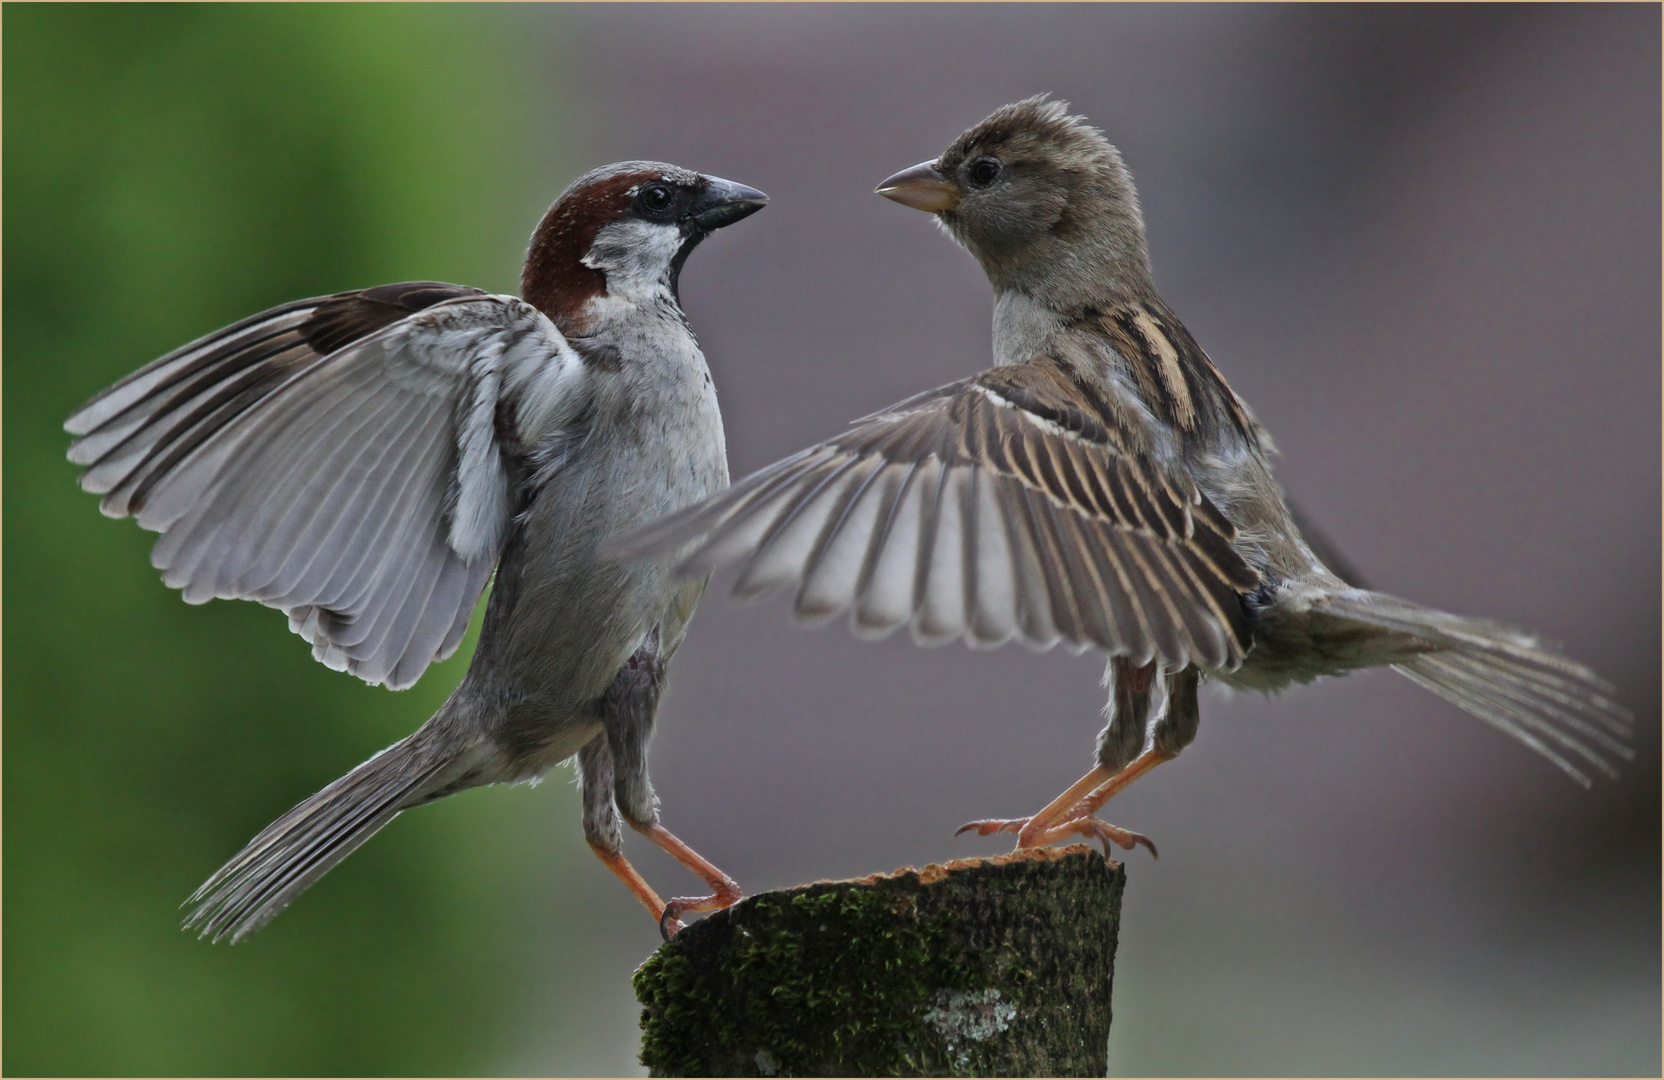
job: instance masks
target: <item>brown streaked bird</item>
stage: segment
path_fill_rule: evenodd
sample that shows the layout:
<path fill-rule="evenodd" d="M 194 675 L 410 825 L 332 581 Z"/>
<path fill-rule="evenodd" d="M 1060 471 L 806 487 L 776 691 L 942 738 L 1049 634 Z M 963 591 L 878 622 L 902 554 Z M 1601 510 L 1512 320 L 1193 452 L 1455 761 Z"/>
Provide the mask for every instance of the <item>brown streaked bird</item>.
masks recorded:
<path fill-rule="evenodd" d="M 1384 664 L 1529 746 L 1585 786 L 1591 771 L 1616 775 L 1609 758 L 1630 759 L 1631 717 L 1590 670 L 1540 647 L 1530 635 L 1495 623 L 1451 615 L 1350 585 L 1334 573 L 1299 530 L 1270 471 L 1271 440 L 1154 288 L 1134 185 L 1116 149 L 1064 104 L 1041 96 L 1003 107 L 956 139 L 940 157 L 885 179 L 877 193 L 934 217 L 983 267 L 995 290 L 994 367 L 858 420 L 848 431 L 755 473 L 723 494 L 620 541 L 621 550 L 662 559 L 698 575 L 730 560 L 744 563 L 735 590 L 743 598 L 791 585 L 796 617 L 814 624 L 847 610 L 857 635 L 879 637 L 907 624 L 916 641 L 1097 649 L 1107 654 L 1110 698 L 1092 769 L 1045 807 L 1027 817 L 972 822 L 965 830 L 1016 833 L 1019 848 L 1083 836 L 1129 848 L 1148 839 L 1097 818 L 1103 803 L 1135 778 L 1178 754 L 1196 735 L 1201 680 L 1266 692 Z"/>
<path fill-rule="evenodd" d="M 496 576 L 477 647 L 462 683 L 424 726 L 301 803 L 264 830 L 198 889 L 185 925 L 215 939 L 247 936 L 402 811 L 478 785 L 535 780 L 559 762 L 578 756 L 586 841 L 671 934 L 682 911 L 719 908 L 740 896 L 734 881 L 662 827 L 647 770 L 647 748 L 666 671 L 705 583 L 603 558 L 600 540 L 721 491 L 728 481 L 722 424 L 708 367 L 678 302 L 677 281 L 686 256 L 710 233 L 747 217 L 768 202 L 760 191 L 667 164 L 632 160 L 579 177 L 548 210 L 529 242 L 519 298 L 430 281 L 390 285 L 285 304 L 183 346 L 94 397 L 66 422 L 84 489 L 102 495 L 101 510 L 161 533 L 151 560 L 188 603 L 246 597 L 283 611 L 323 664 L 399 690 L 457 649 L 488 578 Z M 663 901 L 621 854 L 621 817 L 710 886 L 711 896 Z"/>

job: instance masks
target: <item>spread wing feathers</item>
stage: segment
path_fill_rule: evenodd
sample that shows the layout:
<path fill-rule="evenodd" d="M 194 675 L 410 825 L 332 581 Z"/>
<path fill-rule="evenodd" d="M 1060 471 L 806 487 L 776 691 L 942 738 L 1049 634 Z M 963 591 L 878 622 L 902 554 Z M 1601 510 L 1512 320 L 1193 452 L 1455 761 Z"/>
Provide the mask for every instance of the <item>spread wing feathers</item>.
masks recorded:
<path fill-rule="evenodd" d="M 507 536 L 512 510 L 512 458 L 558 437 L 579 413 L 584 366 L 547 318 L 519 300 L 429 282 L 285 305 L 194 342 L 111 387 L 70 417 L 71 461 L 87 466 L 80 484 L 103 497 L 102 511 L 161 533 L 151 561 L 188 602 L 245 597 L 284 611 L 321 662 L 397 689 L 411 685 L 430 662 L 454 653 Z"/>
<path fill-rule="evenodd" d="M 1061 643 L 1177 666 L 1235 667 L 1250 644 L 1241 597 L 1259 581 L 1232 546 L 1236 532 L 1197 488 L 1134 453 L 1110 411 L 1079 404 L 1057 376 L 1031 365 L 993 370 L 921 395 L 855 423 L 850 432 L 761 470 L 719 497 L 623 539 L 626 554 L 675 554 L 689 572 L 705 572 L 721 563 L 746 557 L 735 594 L 749 598 L 786 584 L 796 584 L 795 613 L 808 622 L 824 621 L 849 608 L 856 634 L 881 637 L 907 622 L 920 643 L 940 643 L 962 636 L 975 646 L 993 646 L 1014 638 L 1039 649 Z"/>
<path fill-rule="evenodd" d="M 1498 623 L 1446 614 L 1378 593 L 1355 589 L 1326 598 L 1313 605 L 1324 612 L 1413 637 L 1428 646 L 1429 650 L 1392 666 L 1401 674 L 1524 743 L 1587 787 L 1590 783 L 1585 766 L 1615 778 L 1617 774 L 1607 755 L 1632 761 L 1633 715 L 1611 698 L 1612 687 L 1586 667 L 1540 647 L 1531 635 Z"/>

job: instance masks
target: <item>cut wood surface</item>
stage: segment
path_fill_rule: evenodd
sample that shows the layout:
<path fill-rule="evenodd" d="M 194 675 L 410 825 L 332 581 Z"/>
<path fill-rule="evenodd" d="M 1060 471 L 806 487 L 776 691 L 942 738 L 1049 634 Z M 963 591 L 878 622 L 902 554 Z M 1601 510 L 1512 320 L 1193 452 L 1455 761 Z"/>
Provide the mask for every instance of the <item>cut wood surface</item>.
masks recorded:
<path fill-rule="evenodd" d="M 654 1076 L 1099 1076 L 1106 1074 L 1112 979 L 1125 870 L 1092 848 L 1076 845 L 949 862 L 846 881 L 821 882 L 752 896 L 683 930 L 642 965 L 633 980 L 642 1008 L 642 1061 Z"/>

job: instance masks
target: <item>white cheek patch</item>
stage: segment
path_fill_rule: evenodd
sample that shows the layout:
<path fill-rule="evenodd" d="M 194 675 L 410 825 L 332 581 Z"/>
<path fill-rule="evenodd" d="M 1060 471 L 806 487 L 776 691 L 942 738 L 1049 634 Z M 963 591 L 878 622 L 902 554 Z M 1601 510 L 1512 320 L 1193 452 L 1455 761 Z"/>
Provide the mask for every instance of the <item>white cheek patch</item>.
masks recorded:
<path fill-rule="evenodd" d="M 685 239 L 680 229 L 673 225 L 630 219 L 608 224 L 599 231 L 588 253 L 582 260 L 583 264 L 606 273 L 608 295 L 632 300 L 646 298 L 654 293 L 667 291 L 671 264 Z"/>

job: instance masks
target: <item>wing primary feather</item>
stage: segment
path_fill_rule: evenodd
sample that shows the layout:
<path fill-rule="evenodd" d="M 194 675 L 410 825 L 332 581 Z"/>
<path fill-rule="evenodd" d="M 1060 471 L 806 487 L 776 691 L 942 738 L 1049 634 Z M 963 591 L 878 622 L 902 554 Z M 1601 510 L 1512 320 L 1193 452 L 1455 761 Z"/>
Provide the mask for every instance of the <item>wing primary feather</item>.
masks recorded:
<path fill-rule="evenodd" d="M 152 549 L 152 565 L 163 573 L 164 584 L 183 589 L 187 603 L 199 603 L 222 594 L 221 577 L 228 568 L 222 558 L 209 562 L 239 545 L 249 523 L 246 515 L 239 515 L 240 503 L 246 497 L 260 498 L 267 490 L 251 493 L 226 482 L 229 471 L 237 467 L 229 462 L 202 480 L 201 487 L 194 491 L 197 470 L 187 468 L 156 494 L 167 499 L 176 496 L 190 508 L 170 525 Z M 309 434 L 330 421 L 328 417 L 309 415 L 300 418 L 306 425 L 301 434 Z M 240 432 L 238 448 L 243 449 L 250 432 Z M 290 448 L 305 444 L 305 440 L 281 444 Z M 148 514 L 140 512 L 139 522 L 146 525 Z M 245 467 L 250 455 L 246 452 L 239 456 Z"/>
<path fill-rule="evenodd" d="M 361 415 L 375 413 L 376 403 L 371 392 L 362 392 L 347 399 L 336 411 L 300 415 L 299 438 L 273 438 L 287 433 L 299 410 L 290 409 L 290 417 L 278 416 L 276 429 L 248 433 L 255 446 L 244 445 L 241 463 L 228 464 L 217 479 L 214 491 L 198 496 L 200 508 L 189 520 L 176 526 L 181 550 L 204 524 L 213 526 L 214 547 L 200 547 L 195 557 L 186 555 L 191 585 L 216 597 L 235 598 L 240 594 L 241 578 L 285 514 L 304 500 L 317 466 L 307 456 L 316 448 L 329 445 L 329 436 Z M 265 474 L 258 490 L 238 480 L 251 472 Z M 167 570 L 177 573 L 183 569 L 177 561 L 169 559 Z M 159 542 L 156 553 L 159 559 L 167 549 Z"/>
<path fill-rule="evenodd" d="M 1040 488 L 1055 502 L 1066 503 L 1070 502 L 1069 488 L 1057 456 L 1058 444 L 1062 439 L 1047 432 L 1030 430 L 1025 441 L 1025 448 L 1035 469 Z"/>
<path fill-rule="evenodd" d="M 1085 442 L 1071 440 L 1064 443 L 1064 452 L 1067 456 L 1068 477 L 1072 494 L 1081 511 L 1088 516 L 1097 516 L 1112 522 L 1116 519 L 1113 504 L 1101 487 L 1096 476 L 1095 458 L 1103 456 L 1101 449 Z"/>
<path fill-rule="evenodd" d="M 1118 651 L 1118 636 L 1115 631 L 1113 608 L 1097 572 L 1094 538 L 1079 516 L 1071 511 L 1048 505 L 1048 512 L 1057 531 L 1068 580 L 1076 585 L 1070 594 L 1075 605 L 1084 639 L 1081 644 L 1093 643 L 1113 655 Z"/>
<path fill-rule="evenodd" d="M 298 324 L 324 297 L 296 301 L 258 313 L 189 342 L 133 372 L 91 397 L 72 413 L 64 426 L 71 435 L 83 435 L 110 421 L 135 403 L 143 400 L 153 392 L 158 382 L 167 377 L 168 367 L 205 349 L 229 347 L 239 336 L 264 323 L 278 321 L 305 311 L 303 317 L 292 320 Z"/>
<path fill-rule="evenodd" d="M 853 599 L 855 585 L 869 544 L 878 502 L 867 497 L 887 464 L 882 458 L 872 457 L 861 462 L 842 483 L 843 491 L 837 498 L 804 564 L 801 584 L 794 602 L 794 610 L 800 619 L 816 622 L 831 618 L 844 609 Z"/>
<path fill-rule="evenodd" d="M 208 440 L 225 430 L 249 409 L 270 398 L 280 383 L 301 373 L 286 372 L 275 366 L 269 369 L 246 372 L 228 385 L 218 387 L 210 397 L 187 416 L 167 439 L 156 446 L 144 461 L 145 475 L 132 489 L 127 501 L 133 512 L 142 511 L 152 487 L 181 461 Z"/>
<path fill-rule="evenodd" d="M 869 554 L 869 566 L 857 592 L 857 601 L 853 617 L 858 633 L 870 637 L 888 634 L 908 621 L 913 611 L 925 505 L 933 488 L 927 465 L 912 461 L 909 465 L 880 538 L 876 540 Z"/>
<path fill-rule="evenodd" d="M 424 447 L 417 436 L 432 423 L 432 406 L 415 400 L 398 411 L 389 410 L 384 423 L 367 445 L 380 447 L 372 458 L 361 454 L 342 464 L 336 483 L 315 501 L 316 510 L 288 542 L 289 557 L 282 560 L 266 587 L 272 600 L 292 595 L 298 588 L 336 608 L 348 581 L 337 578 L 342 560 L 354 552 L 368 553 L 374 550 L 373 538 L 405 502 L 389 496 L 395 488 L 407 499 L 413 490 L 419 498 L 426 483 L 437 483 L 435 473 L 422 474 L 417 463 L 437 461 L 442 472 L 452 455 Z"/>
<path fill-rule="evenodd" d="M 1007 526 L 997 499 L 998 479 L 977 468 L 972 474 L 975 482 L 971 498 L 975 498 L 977 508 L 973 518 L 977 541 L 973 566 L 976 581 L 975 602 L 967 620 L 973 644 L 989 647 L 1001 644 L 1017 634 L 1016 579 Z"/>
<path fill-rule="evenodd" d="M 1076 522 L 1090 541 L 1084 548 L 1092 575 L 1092 583 L 1102 604 L 1107 636 L 1103 646 L 1111 656 L 1134 656 L 1146 651 L 1148 639 L 1141 626 L 1138 607 L 1123 582 L 1124 574 L 1116 559 L 1114 551 L 1116 536 L 1106 530 L 1094 529 L 1090 523 Z"/>
<path fill-rule="evenodd" d="M 999 490 L 1005 481 L 980 468 L 972 468 L 965 496 L 965 508 L 967 600 L 966 605 L 967 641 L 975 647 L 995 647 L 1018 633 L 1017 591 L 1018 584 L 1009 524 L 999 500 Z"/>
<path fill-rule="evenodd" d="M 1046 592 L 1053 622 L 1061 639 L 1077 648 L 1086 638 L 1065 572 L 1067 562 L 1051 511 L 1051 503 L 1044 496 L 1028 490 L 1023 501 L 1030 517 L 1039 555 L 1038 564 L 1046 582 Z"/>
<path fill-rule="evenodd" d="M 433 537 L 418 565 L 422 565 L 426 572 L 412 576 L 410 588 L 394 609 L 396 615 L 388 624 L 378 648 L 369 662 L 382 674 L 383 682 L 395 691 L 412 685 L 431 661 L 444 632 L 448 629 L 458 599 L 446 594 L 460 582 L 459 572 L 465 566 L 450 548 L 442 532 Z M 451 606 L 438 621 L 432 617 L 436 607 L 448 600 Z"/>
<path fill-rule="evenodd" d="M 188 403 L 254 364 L 304 344 L 292 327 L 286 325 L 256 340 L 253 347 L 228 355 L 215 351 L 192 363 L 189 375 L 195 376 L 202 368 L 208 368 L 208 374 L 193 378 L 185 393 L 175 389 L 186 375 L 170 376 L 145 396 L 135 400 L 76 440 L 70 450 L 69 459 L 76 464 L 90 466 L 118 451 L 127 449 L 135 437 L 153 429 Z M 286 339 L 288 343 L 276 348 L 266 348 L 269 342 Z"/>
<path fill-rule="evenodd" d="M 1021 426 L 1014 426 L 1010 438 L 1004 445 L 1006 456 L 1015 475 L 1031 489 L 1039 489 L 1043 487 L 1036 467 L 1030 458 L 1029 449 Z"/>
<path fill-rule="evenodd" d="M 1174 491 L 1168 479 L 1161 477 L 1159 491 L 1153 485 L 1150 489 L 1151 497 L 1166 528 L 1164 531 L 1170 538 L 1181 539 L 1188 537 L 1193 532 L 1193 523 L 1186 508 L 1186 501 L 1178 492 Z"/>
<path fill-rule="evenodd" d="M 951 641 L 965 632 L 966 604 L 963 561 L 963 504 L 960 489 L 969 471 L 965 466 L 944 466 L 935 504 L 928 577 L 922 573 L 923 597 L 916 609 L 912 627 L 913 638 L 920 645 L 937 645 Z"/>
<path fill-rule="evenodd" d="M 322 605 L 328 610 L 367 624 L 374 620 L 364 617 L 376 614 L 369 606 L 378 593 L 385 599 L 387 595 L 383 569 L 411 549 L 403 542 L 418 525 L 410 516 L 402 520 L 393 514 L 382 514 L 380 524 L 363 545 L 357 561 L 347 573 L 338 573 L 332 584 L 338 584 L 334 602 Z M 434 460 L 445 452 L 439 445 L 419 447 L 417 459 L 405 473 L 395 505 L 404 504 L 410 490 L 432 482 Z M 362 637 L 351 638 L 331 633 L 330 639 L 346 649 L 362 642 Z"/>
<path fill-rule="evenodd" d="M 939 457 L 933 455 L 926 459 L 925 464 L 934 466 L 937 472 L 934 486 L 927 491 L 921 491 L 921 511 L 913 595 L 910 609 L 916 613 L 924 606 L 932 572 L 939 512 L 944 485 L 947 481 L 949 470 Z"/>
<path fill-rule="evenodd" d="M 1133 539 L 1133 534 L 1120 533 L 1102 547 L 1101 552 L 1126 604 L 1127 618 L 1122 624 L 1129 657 L 1138 667 L 1148 663 L 1158 655 L 1157 636 L 1153 627 L 1153 614 L 1147 610 L 1134 581 L 1138 573 L 1136 567 L 1130 566 L 1126 548 Z"/>
<path fill-rule="evenodd" d="M 267 443 L 261 450 L 282 446 L 282 453 L 272 455 L 276 462 L 287 462 L 283 475 L 272 479 L 262 490 L 241 492 L 248 550 L 240 561 L 244 572 L 227 584 L 243 592 L 265 590 L 297 551 L 321 516 L 342 510 L 336 503 L 342 492 L 356 493 L 364 458 L 373 457 L 382 465 L 388 448 L 400 446 L 400 438 L 411 425 L 408 414 L 419 411 L 416 405 L 395 400 L 392 408 L 371 388 L 359 386 L 342 395 L 325 416 L 332 422 L 309 439 L 292 443 Z M 366 504 L 345 508 L 358 522 L 365 519 Z M 347 447 L 345 460 L 332 451 L 339 446 Z"/>
<path fill-rule="evenodd" d="M 187 504 L 214 503 L 209 494 L 223 489 L 225 479 L 239 471 L 246 471 L 250 461 L 274 454 L 272 447 L 282 445 L 291 458 L 310 449 L 319 437 L 340 421 L 332 412 L 297 409 L 291 404 L 236 426 L 219 428 L 220 440 L 207 444 L 228 451 L 226 459 L 208 476 L 195 463 L 214 460 L 203 440 L 189 447 L 174 447 L 161 462 L 142 476 L 136 472 L 108 495 L 107 500 L 125 498 L 124 511 L 134 513 L 143 526 L 158 516 L 165 518 L 170 515 L 165 507 L 152 508 L 152 500 L 184 500 Z M 261 499 L 270 492 L 269 485 L 252 495 Z M 245 494 L 234 490 L 228 497 L 233 503 Z M 361 395 L 351 403 L 360 406 L 364 403 Z M 299 436 L 286 442 L 283 438 L 292 434 Z M 285 404 L 274 400 L 273 406 Z"/>
<path fill-rule="evenodd" d="M 1131 507 L 1139 530 L 1154 535 L 1163 535 L 1167 533 L 1166 525 L 1154 503 L 1154 499 L 1146 478 L 1132 463 L 1123 459 L 1120 463 L 1120 473 L 1123 481 L 1121 490 Z"/>
<path fill-rule="evenodd" d="M 1158 575 L 1159 557 L 1154 550 L 1160 542 L 1144 534 L 1130 532 L 1123 548 L 1132 564 L 1130 577 L 1147 614 L 1157 651 L 1157 657 L 1166 668 L 1182 667 L 1189 662 L 1182 617 Z"/>
<path fill-rule="evenodd" d="M 1116 458 L 1110 461 L 1104 475 L 1107 485 L 1107 492 L 1115 507 L 1115 516 L 1122 527 L 1129 531 L 1144 529 L 1147 525 L 1128 489 L 1131 482 L 1131 467 L 1124 459 Z"/>
<path fill-rule="evenodd" d="M 357 490 L 353 502 L 360 513 L 353 519 L 337 519 L 337 527 L 345 521 L 345 532 L 332 530 L 312 541 L 314 552 L 303 564 L 285 565 L 284 571 L 296 575 L 263 599 L 273 603 L 286 602 L 302 591 L 317 604 L 334 612 L 352 611 L 363 591 L 353 594 L 355 581 L 373 589 L 374 585 L 359 580 L 370 557 L 383 555 L 395 522 L 394 508 L 409 503 L 412 493 L 419 494 L 434 478 L 424 474 L 423 465 L 444 452 L 432 444 L 407 440 L 387 440 L 388 450 L 375 464 L 368 487 Z M 420 410 L 420 406 L 412 403 L 407 409 Z M 351 513 L 353 506 L 343 507 L 344 513 Z M 402 429 L 414 426 L 406 419 Z"/>
<path fill-rule="evenodd" d="M 1001 478 L 994 494 L 1001 505 L 1001 519 L 1005 527 L 1014 576 L 1014 613 L 1022 640 L 1031 648 L 1043 650 L 1053 647 L 1061 637 L 1052 619 L 1049 593 L 1026 490 L 1015 479 Z"/>
<path fill-rule="evenodd" d="M 105 512 L 119 517 L 142 510 L 145 481 L 164 475 L 202 443 L 230 425 L 251 404 L 258 404 L 280 380 L 268 368 L 232 381 L 242 388 L 229 391 L 224 386 L 207 388 L 199 398 L 186 401 L 177 408 L 152 413 L 146 418 L 124 416 L 114 427 L 102 427 L 72 446 L 72 460 L 88 464 L 79 482 L 85 491 L 107 494 Z M 246 387 L 250 380 L 259 383 L 251 390 Z M 86 461 L 96 451 L 97 457 Z"/>
<path fill-rule="evenodd" d="M 364 529 L 364 523 L 386 509 L 380 501 L 392 478 L 401 474 L 402 447 L 399 439 L 387 437 L 390 431 L 405 436 L 414 425 L 396 410 L 383 410 L 378 429 L 357 441 L 365 449 L 337 468 L 326 489 L 312 496 L 313 510 L 286 530 L 272 529 L 279 555 L 260 581 L 247 581 L 247 587 L 259 593 L 257 599 L 276 599 L 289 595 L 304 583 L 323 557 L 351 549 L 354 537 Z"/>
<path fill-rule="evenodd" d="M 1177 627 L 1184 637 L 1192 660 L 1213 668 L 1221 667 L 1225 661 L 1226 649 L 1221 628 L 1225 613 L 1216 609 L 1205 585 L 1191 570 L 1183 548 L 1174 543 L 1151 538 L 1146 547 L 1160 566 L 1157 581 L 1178 618 Z"/>
<path fill-rule="evenodd" d="M 974 467 L 965 469 L 965 478 L 958 489 L 961 550 L 959 554 L 961 570 L 960 590 L 963 608 L 962 616 L 968 642 L 977 643 L 976 620 L 979 603 L 979 583 L 978 518 L 979 502 L 977 491 L 980 469 Z"/>
<path fill-rule="evenodd" d="M 883 509 L 877 523 L 856 581 L 855 594 L 858 599 L 865 595 L 873 577 L 874 572 L 891 534 L 904 500 L 908 495 L 918 468 L 917 462 L 908 462 L 904 466 L 898 463 L 890 465 L 886 470 L 887 482 L 892 489 L 882 501 Z M 894 476 L 892 470 L 902 468 L 899 478 Z"/>
<path fill-rule="evenodd" d="M 826 461 L 829 454 L 826 446 L 814 446 L 752 474 L 710 501 L 669 514 L 608 543 L 617 556 L 628 558 L 664 556 L 694 542 L 696 546 L 678 562 L 677 573 L 708 572 L 715 564 L 749 549 L 750 545 L 736 547 L 728 542 L 731 535 L 762 510 L 784 489 Z"/>
<path fill-rule="evenodd" d="M 785 506 L 769 528 L 734 586 L 733 595 L 740 599 L 752 599 L 787 581 L 801 577 L 803 566 L 801 556 L 782 549 L 782 540 L 789 537 L 794 540 L 805 511 L 816 507 L 828 487 L 860 462 L 860 458 L 854 456 L 829 461 L 825 476 L 815 477 L 812 472 L 803 482 L 808 491 L 799 494 Z"/>

